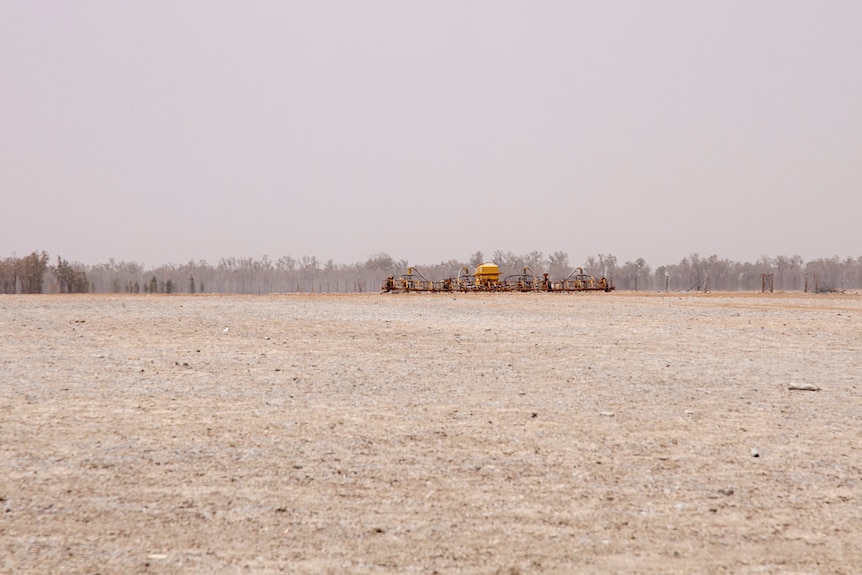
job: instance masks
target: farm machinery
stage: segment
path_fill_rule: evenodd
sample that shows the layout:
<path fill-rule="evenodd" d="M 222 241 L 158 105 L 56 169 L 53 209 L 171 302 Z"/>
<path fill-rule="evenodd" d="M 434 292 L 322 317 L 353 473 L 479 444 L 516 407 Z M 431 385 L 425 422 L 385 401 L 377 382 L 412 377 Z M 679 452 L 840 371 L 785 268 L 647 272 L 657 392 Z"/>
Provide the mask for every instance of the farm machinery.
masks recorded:
<path fill-rule="evenodd" d="M 483 263 L 471 274 L 467 268 L 461 268 L 456 276 L 439 281 L 428 280 L 416 267 L 409 267 L 406 274 L 387 277 L 382 286 L 382 291 L 389 293 L 424 292 L 578 292 L 600 291 L 609 292 L 615 288 L 604 277 L 597 279 L 584 272 L 582 268 L 577 268 L 566 278 L 556 281 L 549 279 L 549 274 L 545 273 L 540 277 L 536 276 L 529 267 L 523 268 L 523 273 L 502 277 L 498 265 L 491 263 Z"/>

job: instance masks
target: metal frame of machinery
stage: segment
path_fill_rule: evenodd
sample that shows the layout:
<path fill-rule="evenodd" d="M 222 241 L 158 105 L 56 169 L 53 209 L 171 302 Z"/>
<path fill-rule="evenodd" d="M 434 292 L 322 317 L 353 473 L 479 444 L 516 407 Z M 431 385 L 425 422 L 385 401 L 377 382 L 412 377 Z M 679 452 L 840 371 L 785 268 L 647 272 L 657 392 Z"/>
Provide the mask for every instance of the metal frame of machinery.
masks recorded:
<path fill-rule="evenodd" d="M 566 278 L 556 281 L 549 279 L 549 274 L 545 273 L 540 277 L 535 276 L 529 267 L 525 267 L 522 274 L 509 275 L 501 279 L 499 265 L 492 263 L 483 263 L 471 274 L 467 268 L 461 268 L 456 276 L 440 281 L 428 280 L 416 267 L 410 267 L 404 275 L 387 277 L 382 286 L 382 291 L 388 293 L 427 292 L 581 292 L 597 291 L 609 292 L 615 289 L 605 277 L 597 279 L 584 272 L 582 268 L 577 268 Z"/>

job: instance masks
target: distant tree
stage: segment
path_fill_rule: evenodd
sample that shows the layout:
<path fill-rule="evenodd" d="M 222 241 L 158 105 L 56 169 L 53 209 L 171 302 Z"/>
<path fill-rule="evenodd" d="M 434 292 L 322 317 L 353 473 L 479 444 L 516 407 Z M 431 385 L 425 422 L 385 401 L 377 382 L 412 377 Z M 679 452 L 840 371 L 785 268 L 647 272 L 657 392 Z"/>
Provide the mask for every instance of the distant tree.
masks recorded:
<path fill-rule="evenodd" d="M 495 250 L 492 257 L 492 261 L 498 265 L 503 276 L 516 273 L 521 273 L 526 265 L 525 257 L 517 255 L 510 251 L 508 253 L 501 250 Z"/>
<path fill-rule="evenodd" d="M 135 262 L 117 261 L 110 259 L 108 263 L 93 265 L 85 268 L 88 279 L 92 285 L 91 291 L 123 292 L 132 293 L 132 283 L 141 277 L 144 272 L 142 265 Z"/>
<path fill-rule="evenodd" d="M 552 277 L 561 279 L 566 277 L 572 272 L 569 262 L 569 257 L 567 253 L 563 251 L 556 251 L 548 255 L 548 272 Z"/>
<path fill-rule="evenodd" d="M 289 256 L 281 256 L 276 262 L 276 269 L 280 271 L 292 271 L 296 269 L 297 265 L 296 261 L 293 257 Z"/>
<path fill-rule="evenodd" d="M 378 252 L 377 254 L 370 256 L 364 264 L 366 269 L 378 271 L 393 271 L 396 267 L 396 262 L 387 252 Z"/>
<path fill-rule="evenodd" d="M 807 263 L 805 269 L 809 276 L 809 290 L 817 292 L 826 292 L 838 289 L 846 289 L 846 283 L 843 279 L 843 269 L 842 262 L 837 256 L 830 258 L 818 258 Z"/>
<path fill-rule="evenodd" d="M 649 281 L 650 275 L 650 267 L 644 258 L 638 258 L 635 260 L 636 270 L 636 289 L 650 289 Z M 641 282 L 643 277 L 643 284 Z"/>
<path fill-rule="evenodd" d="M 469 265 L 470 269 L 474 269 L 481 265 L 484 261 L 484 255 L 482 251 L 477 251 L 471 255 L 469 259 Z"/>
<path fill-rule="evenodd" d="M 421 269 L 427 278 L 440 280 L 444 279 L 457 277 L 460 270 L 465 267 L 469 269 L 474 269 L 472 262 L 464 262 L 452 259 L 452 260 L 429 265 L 422 265 Z"/>
<path fill-rule="evenodd" d="M 708 279 L 704 285 L 704 289 L 715 290 L 727 290 L 738 289 L 738 274 L 735 263 L 725 259 L 720 259 L 717 255 L 713 254 L 703 261 L 704 275 L 708 275 Z"/>
<path fill-rule="evenodd" d="M 699 289 L 704 280 L 705 271 L 699 254 L 694 253 L 686 258 L 683 258 L 677 266 L 678 271 L 674 275 L 682 280 L 685 284 L 682 289 L 687 291 L 695 288 Z"/>
<path fill-rule="evenodd" d="M 148 287 L 145 291 L 152 294 L 159 293 L 159 286 L 157 278 L 153 275 L 150 280 Z"/>
<path fill-rule="evenodd" d="M 788 256 L 777 256 L 774 260 L 775 272 L 774 282 L 776 288 L 780 290 L 795 289 L 799 289 L 803 282 L 803 261 L 800 255 Z"/>
<path fill-rule="evenodd" d="M 529 267 L 534 273 L 538 274 L 543 271 L 544 261 L 542 252 L 534 250 L 523 256 L 523 261 L 524 267 Z"/>
<path fill-rule="evenodd" d="M 229 258 L 222 258 L 220 259 L 217 267 L 218 271 L 233 271 L 237 269 L 237 265 L 236 258 L 231 257 Z"/>
<path fill-rule="evenodd" d="M 846 276 L 847 288 L 858 288 L 862 287 L 862 256 L 855 259 L 848 257 L 846 261 Z"/>
<path fill-rule="evenodd" d="M 624 262 L 623 266 L 617 268 L 614 277 L 614 282 L 618 289 L 645 290 L 650 288 L 649 282 L 650 274 L 650 269 L 643 258 L 639 258 L 633 262 L 631 261 Z"/>
<path fill-rule="evenodd" d="M 195 291 L 195 284 L 194 277 L 190 275 L 189 282 L 189 293 L 194 295 Z"/>
<path fill-rule="evenodd" d="M 21 293 L 28 294 L 42 293 L 42 287 L 44 275 L 48 269 L 48 254 L 44 251 L 40 252 L 34 251 L 29 255 L 18 260 L 18 278 L 21 284 Z"/>
<path fill-rule="evenodd" d="M 602 254 L 598 254 L 600 274 L 601 275 L 607 278 L 612 279 L 616 270 L 617 262 L 617 258 L 611 254 Z"/>
<path fill-rule="evenodd" d="M 318 259 L 314 256 L 302 256 L 300 263 L 300 269 L 304 271 L 314 271 L 318 270 L 320 266 Z"/>
<path fill-rule="evenodd" d="M 17 258 L 10 257 L 0 261 L 0 293 L 7 294 L 13 294 L 17 293 Z"/>
<path fill-rule="evenodd" d="M 90 285 L 86 273 L 81 266 L 71 266 L 69 262 L 58 256 L 56 265 L 51 268 L 52 272 L 59 282 L 60 293 L 87 293 L 90 289 Z"/>

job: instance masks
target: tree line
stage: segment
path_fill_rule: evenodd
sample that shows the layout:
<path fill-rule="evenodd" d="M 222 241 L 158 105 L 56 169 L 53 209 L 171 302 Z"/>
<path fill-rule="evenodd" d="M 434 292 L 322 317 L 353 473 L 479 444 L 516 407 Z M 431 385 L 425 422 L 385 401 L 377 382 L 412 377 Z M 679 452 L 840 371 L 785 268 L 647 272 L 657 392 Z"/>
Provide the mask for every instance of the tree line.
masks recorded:
<path fill-rule="evenodd" d="M 147 270 L 139 263 L 110 260 L 105 264 L 90 265 L 71 263 L 59 256 L 53 264 L 46 251 L 35 251 L 23 257 L 10 257 L 0 260 L 0 294 L 58 293 L 219 293 L 252 294 L 302 292 L 342 293 L 349 292 L 377 292 L 387 277 L 406 273 L 409 263 L 405 260 L 396 260 L 383 251 L 368 257 L 366 261 L 352 264 L 339 264 L 331 260 L 322 262 L 313 256 L 271 258 L 265 254 L 262 258 L 222 258 L 216 263 L 190 261 L 182 265 L 168 264 Z M 759 291 L 765 287 L 783 291 L 839 291 L 862 288 L 862 258 L 821 258 L 806 262 L 799 256 L 763 256 L 754 262 L 736 262 L 713 255 L 706 258 L 694 253 L 677 263 L 652 268 L 643 258 L 621 263 L 611 254 L 590 255 L 582 263 L 573 264 L 565 251 L 557 251 L 547 255 L 537 251 L 521 254 L 497 250 L 488 257 L 478 250 L 464 261 L 450 260 L 435 264 L 414 266 L 429 279 L 438 280 L 455 277 L 461 268 L 472 270 L 481 263 L 491 261 L 499 265 L 503 275 L 520 274 L 527 268 L 538 277 L 547 272 L 552 279 L 564 279 L 577 268 L 596 277 L 605 277 L 619 290 L 666 291 L 716 290 L 721 291 Z"/>

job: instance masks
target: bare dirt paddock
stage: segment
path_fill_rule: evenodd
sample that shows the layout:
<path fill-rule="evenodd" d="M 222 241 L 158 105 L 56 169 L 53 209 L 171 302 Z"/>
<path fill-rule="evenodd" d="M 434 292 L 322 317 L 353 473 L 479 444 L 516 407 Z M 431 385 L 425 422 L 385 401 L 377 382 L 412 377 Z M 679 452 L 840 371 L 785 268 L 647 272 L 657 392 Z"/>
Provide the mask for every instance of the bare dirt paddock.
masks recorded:
<path fill-rule="evenodd" d="M 0 296 L 0 573 L 653 573 L 861 573 L 862 554 L 862 297 L 856 295 L 664 294 L 600 294 L 185 296 Z"/>

